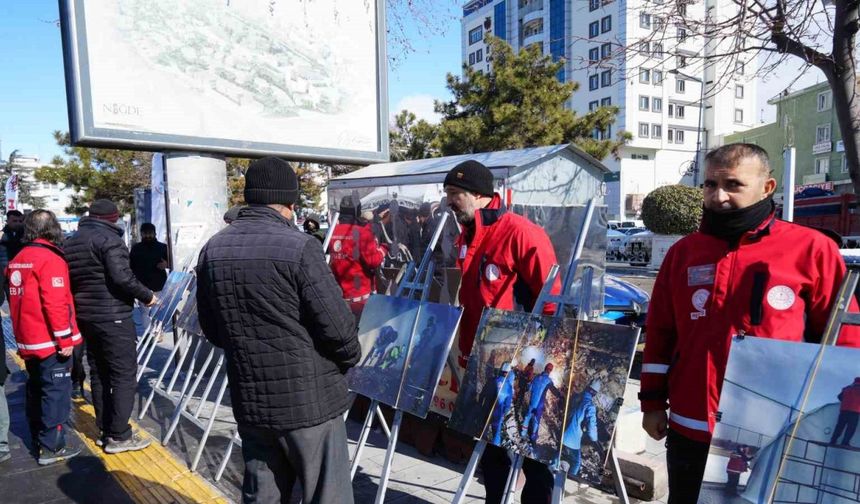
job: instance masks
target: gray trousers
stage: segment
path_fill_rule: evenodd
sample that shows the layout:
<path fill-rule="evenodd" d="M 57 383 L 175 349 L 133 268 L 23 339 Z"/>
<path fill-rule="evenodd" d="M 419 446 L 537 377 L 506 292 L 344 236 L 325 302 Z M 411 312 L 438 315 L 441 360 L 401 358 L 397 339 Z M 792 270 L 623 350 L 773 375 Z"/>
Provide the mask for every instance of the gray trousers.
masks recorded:
<path fill-rule="evenodd" d="M 8 442 L 8 435 L 10 424 L 10 414 L 8 408 L 4 387 L 3 385 L 0 385 L 0 453 L 8 453 L 10 449 Z M 0 355 L 0 366 L 5 365 L 5 355 Z"/>
<path fill-rule="evenodd" d="M 244 504 L 289 503 L 293 487 L 298 479 L 303 491 L 303 504 L 350 504 L 354 502 L 349 472 L 349 461 L 345 423 L 341 415 L 317 426 L 285 431 L 280 431 L 239 425 L 245 469 L 242 492 Z"/>

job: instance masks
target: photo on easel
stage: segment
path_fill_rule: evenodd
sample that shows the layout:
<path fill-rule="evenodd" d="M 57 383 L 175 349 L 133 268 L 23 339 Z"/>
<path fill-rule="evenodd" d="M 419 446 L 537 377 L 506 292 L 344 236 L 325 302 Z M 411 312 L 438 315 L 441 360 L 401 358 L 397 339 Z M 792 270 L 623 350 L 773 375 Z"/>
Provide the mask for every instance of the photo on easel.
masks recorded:
<path fill-rule="evenodd" d="M 402 387 L 396 408 L 425 419 L 430 409 L 432 399 L 440 379 L 462 315 L 462 308 L 422 301 L 419 306 L 416 329 L 412 338 Z"/>
<path fill-rule="evenodd" d="M 746 337 L 734 339 L 731 347 L 699 502 L 704 503 L 810 502 L 817 503 L 860 502 L 860 436 L 857 432 L 860 408 L 860 349 L 784 341 L 767 338 Z"/>
<path fill-rule="evenodd" d="M 599 485 L 604 476 L 607 457 L 612 444 L 618 415 L 634 356 L 639 331 L 633 327 L 596 322 L 580 321 L 575 339 L 575 352 L 573 360 L 562 440 L 561 461 L 569 476 L 594 485 Z"/>
<path fill-rule="evenodd" d="M 350 390 L 386 405 L 395 407 L 406 361 L 411 336 L 415 329 L 420 301 L 400 297 L 372 295 L 365 306 L 359 322 L 358 337 L 362 350 L 362 354 L 358 364 L 348 372 L 347 379 Z"/>
<path fill-rule="evenodd" d="M 508 410 L 513 399 L 514 375 L 511 371 L 511 363 L 519 347 L 528 334 L 538 332 L 544 318 L 526 313 L 486 308 L 483 312 L 474 343 L 447 427 L 472 437 L 481 437 L 490 419 L 491 412 L 495 412 L 497 416 Z"/>
<path fill-rule="evenodd" d="M 358 336 L 362 350 L 362 355 L 357 366 L 351 369 L 347 377 L 350 390 L 419 417 L 426 417 L 438 382 L 462 314 L 462 308 L 392 296 L 372 295 L 365 306 L 359 323 Z"/>

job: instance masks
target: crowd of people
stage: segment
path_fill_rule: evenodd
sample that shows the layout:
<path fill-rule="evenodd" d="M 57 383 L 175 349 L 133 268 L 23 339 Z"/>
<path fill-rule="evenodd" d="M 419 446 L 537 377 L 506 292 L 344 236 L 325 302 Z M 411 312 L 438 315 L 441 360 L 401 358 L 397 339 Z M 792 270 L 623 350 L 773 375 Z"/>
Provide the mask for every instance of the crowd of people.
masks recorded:
<path fill-rule="evenodd" d="M 136 331 L 132 316 L 135 300 L 148 307 L 154 304 L 166 278 L 167 248 L 155 239 L 155 228 L 150 224 L 141 225 L 142 241 L 134 246 L 131 256 L 123 238 L 124 229 L 117 224 L 120 216 L 117 206 L 110 200 L 93 201 L 75 233 L 65 238 L 56 216 L 50 211 L 38 209 L 24 215 L 14 210 L 7 213 L 7 223 L 0 247 L 0 257 L 6 265 L 0 296 L 8 297 L 10 317 L 19 355 L 24 361 L 28 376 L 26 387 L 26 413 L 34 452 L 40 465 L 49 465 L 78 455 L 82 448 L 69 422 L 72 398 L 85 398 L 85 354 L 90 374 L 91 395 L 99 434 L 96 444 L 109 454 L 145 449 L 151 442 L 132 430 L 129 420 L 133 407 L 136 388 Z M 9 414 L 4 394 L 0 394 L 0 462 L 9 458 L 8 441 Z M 0 383 L 7 372 L 4 358 Z"/>
<path fill-rule="evenodd" d="M 343 413 L 350 407 L 345 373 L 361 359 L 356 322 L 370 295 L 378 290 L 378 272 L 391 253 L 419 252 L 433 230 L 433 208 L 421 206 L 413 215 L 393 207 L 368 213 L 354 195 L 340 200 L 340 216 L 323 251 L 319 218 L 306 220 L 303 230 L 294 225 L 299 182 L 289 162 L 270 157 L 251 162 L 245 177 L 245 207 L 230 210 L 224 218 L 230 224 L 207 241 L 197 260 L 197 303 L 202 331 L 209 342 L 225 350 L 234 415 L 239 426 L 244 463 L 243 502 L 277 502 L 288 498 L 298 481 L 306 503 L 353 503 Z M 656 440 L 667 438 L 670 504 L 697 502 L 732 337 L 742 335 L 818 342 L 846 268 L 833 241 L 820 232 L 776 219 L 772 198 L 776 185 L 764 150 L 749 144 L 729 144 L 706 155 L 702 227 L 671 247 L 658 275 L 649 308 L 640 397 L 645 431 Z M 19 350 L 29 372 L 27 412 L 42 464 L 71 457 L 81 449 L 67 433 L 75 350 L 85 341 L 101 443 L 108 454 L 144 448 L 147 443 L 128 426 L 134 391 L 134 301 L 151 306 L 163 281 L 167 255 L 149 226 L 141 230 L 146 239 L 130 254 L 122 241 L 116 205 L 102 199 L 93 203 L 76 233 L 64 241 L 55 217 L 45 210 L 9 216 L 1 247 L 6 251 L 9 304 Z M 458 299 L 464 311 L 458 343 L 465 368 L 483 309 L 531 310 L 557 257 L 545 230 L 508 210 L 494 187 L 492 171 L 474 160 L 453 166 L 444 179 L 446 202 L 461 230 L 452 254 L 463 276 Z M 545 386 L 528 401 L 515 394 L 509 364 L 494 385 L 503 410 L 514 405 L 524 411 L 523 435 L 535 438 Z M 577 467 L 582 437 L 597 437 L 592 399 L 601 386 L 593 382 L 576 402 L 577 431 L 564 432 L 566 453 Z M 481 460 L 487 503 L 501 503 L 511 461 L 504 449 L 488 446 Z M 526 459 L 522 502 L 550 502 L 554 478 L 548 466 Z M 835 437 L 852 438 L 856 424 L 856 385 L 843 391 L 844 414 Z M 519 369 L 520 386 L 536 389 L 549 369 Z M 860 347 L 860 330 L 845 328 L 837 343 Z M 746 453 L 740 452 L 729 476 L 743 472 Z M 417 236 L 395 236 L 400 218 Z M 0 462 L 4 457 L 3 408 L 0 402 Z"/>

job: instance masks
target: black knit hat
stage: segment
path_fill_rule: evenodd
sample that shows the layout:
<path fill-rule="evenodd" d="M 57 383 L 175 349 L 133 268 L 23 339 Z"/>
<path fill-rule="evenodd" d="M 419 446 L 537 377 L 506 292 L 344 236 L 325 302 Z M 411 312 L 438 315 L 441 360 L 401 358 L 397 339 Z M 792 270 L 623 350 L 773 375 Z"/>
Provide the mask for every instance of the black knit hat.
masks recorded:
<path fill-rule="evenodd" d="M 267 157 L 255 161 L 250 164 L 245 175 L 244 199 L 249 204 L 259 204 L 264 205 L 277 204 L 288 205 L 296 202 L 299 195 L 299 189 L 298 178 L 289 163 L 276 157 Z"/>
<path fill-rule="evenodd" d="M 447 174 L 444 182 L 444 186 L 454 186 L 465 190 L 471 192 L 486 196 L 492 196 L 494 193 L 493 176 L 491 171 L 480 162 L 472 160 L 467 160 L 457 165 Z"/>
<path fill-rule="evenodd" d="M 107 199 L 97 199 L 89 206 L 89 216 L 101 220 L 112 222 L 116 222 L 119 218 L 119 212 L 117 206 L 111 201 Z"/>
<path fill-rule="evenodd" d="M 341 199 L 339 211 L 342 216 L 351 216 L 355 217 L 360 216 L 362 212 L 361 208 L 361 204 L 360 200 L 354 199 L 352 195 L 346 195 Z"/>

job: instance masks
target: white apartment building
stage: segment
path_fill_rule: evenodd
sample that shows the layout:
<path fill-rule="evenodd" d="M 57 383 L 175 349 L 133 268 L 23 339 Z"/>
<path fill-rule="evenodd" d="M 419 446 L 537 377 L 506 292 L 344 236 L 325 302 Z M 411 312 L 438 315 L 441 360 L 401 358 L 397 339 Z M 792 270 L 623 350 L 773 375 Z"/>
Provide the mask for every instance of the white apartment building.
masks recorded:
<path fill-rule="evenodd" d="M 44 198 L 44 208 L 53 212 L 57 217 L 64 231 L 73 231 L 77 229 L 78 216 L 66 213 L 65 208 L 71 204 L 71 197 L 75 194 L 72 188 L 59 184 L 51 184 L 35 181 L 35 170 L 44 165 L 37 156 L 23 155 L 16 155 L 11 161 L 19 178 L 29 181 L 32 185 L 32 196 Z M 33 210 L 32 205 L 22 204 L 21 210 Z"/>
<path fill-rule="evenodd" d="M 757 82 L 753 78 L 729 72 L 755 69 L 726 69 L 726 63 L 705 68 L 702 56 L 724 50 L 666 19 L 667 8 L 678 4 L 669 0 L 471 0 L 464 5 L 462 22 L 462 59 L 477 70 L 490 71 L 484 35 L 488 33 L 505 40 L 516 50 L 539 43 L 543 52 L 566 61 L 561 80 L 579 82 L 579 88 L 568 103 L 571 108 L 581 114 L 603 105 L 619 106 L 617 121 L 609 131 L 594 131 L 596 138 L 614 137 L 623 129 L 634 137 L 620 152 L 620 160 L 610 156 L 602 162 L 619 175 L 619 181 L 607 183 L 607 201 L 610 217 L 635 217 L 645 196 L 656 187 L 671 184 L 702 184 L 702 174 L 694 178 L 693 168 L 698 144 L 701 157 L 721 136 L 754 127 Z M 719 18 L 728 17 L 733 7 L 731 0 L 693 0 L 681 7 L 686 17 L 700 19 L 707 14 Z M 703 84 L 706 97 L 702 110 Z"/>

